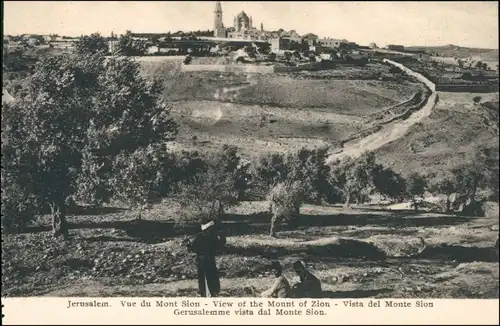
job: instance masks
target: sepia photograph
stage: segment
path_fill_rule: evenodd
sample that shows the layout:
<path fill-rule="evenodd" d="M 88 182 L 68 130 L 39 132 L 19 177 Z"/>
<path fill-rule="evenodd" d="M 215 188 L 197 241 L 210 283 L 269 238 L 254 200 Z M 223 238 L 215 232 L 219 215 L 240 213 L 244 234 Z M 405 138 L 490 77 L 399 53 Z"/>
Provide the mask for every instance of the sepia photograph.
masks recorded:
<path fill-rule="evenodd" d="M 461 2 L 247 1 L 3 1 L 2 141 L 1 160 L 2 298 L 68 298 L 60 308 L 107 307 L 102 298 L 156 298 L 154 305 L 170 305 L 176 297 L 191 308 L 197 298 L 309 299 L 317 307 L 328 307 L 327 299 L 345 299 L 343 306 L 359 306 L 358 299 L 381 299 L 390 307 L 404 307 L 398 299 L 418 299 L 417 307 L 433 307 L 433 299 L 499 299 L 499 75 L 498 2 L 489 1 Z"/>

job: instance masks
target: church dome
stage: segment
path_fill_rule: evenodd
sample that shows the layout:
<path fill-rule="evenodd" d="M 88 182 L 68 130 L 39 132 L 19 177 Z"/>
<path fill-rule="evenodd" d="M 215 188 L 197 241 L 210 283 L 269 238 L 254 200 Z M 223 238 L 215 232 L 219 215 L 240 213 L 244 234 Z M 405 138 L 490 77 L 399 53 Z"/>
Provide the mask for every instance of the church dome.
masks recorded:
<path fill-rule="evenodd" d="M 241 12 L 237 15 L 237 18 L 238 20 L 243 19 L 248 21 L 249 19 L 248 15 L 243 11 Z"/>

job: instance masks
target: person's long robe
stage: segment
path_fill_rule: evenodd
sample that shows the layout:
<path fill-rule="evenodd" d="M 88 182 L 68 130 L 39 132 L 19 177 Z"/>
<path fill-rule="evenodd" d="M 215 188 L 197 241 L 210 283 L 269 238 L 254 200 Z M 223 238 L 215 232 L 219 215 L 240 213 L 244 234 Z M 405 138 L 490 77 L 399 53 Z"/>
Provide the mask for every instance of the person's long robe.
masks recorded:
<path fill-rule="evenodd" d="M 189 249 L 196 254 L 196 258 L 198 278 L 198 282 L 199 294 L 203 297 L 210 297 L 217 296 L 220 291 L 220 281 L 216 264 L 216 256 L 217 250 L 221 249 L 226 244 L 226 239 L 224 235 L 218 236 L 217 228 L 214 226 L 197 234 L 191 243 Z"/>

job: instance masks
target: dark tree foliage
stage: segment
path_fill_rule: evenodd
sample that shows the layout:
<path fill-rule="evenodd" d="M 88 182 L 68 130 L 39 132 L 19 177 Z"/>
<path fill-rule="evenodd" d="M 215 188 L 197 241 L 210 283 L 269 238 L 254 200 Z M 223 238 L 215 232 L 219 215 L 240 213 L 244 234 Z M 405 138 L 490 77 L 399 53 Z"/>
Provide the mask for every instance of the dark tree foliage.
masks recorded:
<path fill-rule="evenodd" d="M 131 32 L 127 31 L 126 35 L 121 35 L 118 40 L 117 47 L 117 52 L 116 54 L 124 56 L 140 56 L 145 54 L 148 47 L 146 40 L 140 40 L 132 38 Z"/>
<path fill-rule="evenodd" d="M 75 44 L 75 49 L 76 53 L 81 54 L 85 54 L 108 53 L 108 44 L 105 38 L 98 33 L 94 33 L 90 35 L 81 36 L 79 40 Z"/>
<path fill-rule="evenodd" d="M 68 236 L 66 217 L 66 200 L 73 195 L 91 202 L 99 203 L 114 195 L 121 198 L 147 197 L 145 188 L 152 188 L 155 182 L 143 184 L 135 175 L 155 168 L 156 155 L 163 155 L 163 151 L 157 150 L 174 137 L 178 127 L 171 118 L 168 108 L 160 100 L 160 87 L 158 82 L 148 82 L 140 76 L 138 64 L 126 59 L 106 59 L 100 52 L 95 54 L 90 53 L 45 57 L 37 65 L 27 84 L 26 95 L 11 106 L 3 108 L 5 127 L 2 131 L 2 187 L 14 187 L 23 193 L 23 198 L 31 198 L 29 202 L 40 210 L 49 205 L 53 214 L 54 234 Z M 147 157 L 143 161 L 137 157 Z"/>
<path fill-rule="evenodd" d="M 184 176 L 179 182 L 179 186 L 177 194 L 177 198 L 183 207 L 183 211 L 186 215 L 186 218 L 213 218 L 217 219 L 224 213 L 224 209 L 229 206 L 236 205 L 240 197 L 247 185 L 247 179 L 249 175 L 248 169 L 248 165 L 243 163 L 235 146 L 224 145 L 222 149 L 217 152 L 207 156 L 205 160 L 201 161 L 197 157 L 181 165 L 180 171 L 184 170 Z"/>

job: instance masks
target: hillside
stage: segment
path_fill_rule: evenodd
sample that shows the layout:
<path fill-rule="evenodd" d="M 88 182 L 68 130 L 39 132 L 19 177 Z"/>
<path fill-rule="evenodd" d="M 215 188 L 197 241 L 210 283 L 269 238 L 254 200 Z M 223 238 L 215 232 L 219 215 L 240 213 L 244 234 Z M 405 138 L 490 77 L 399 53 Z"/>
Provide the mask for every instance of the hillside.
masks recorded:
<path fill-rule="evenodd" d="M 490 94 L 481 94 L 481 104 L 475 106 L 472 99 L 479 94 L 463 93 L 446 93 L 438 92 L 439 101 L 429 116 L 410 128 L 407 134 L 401 138 L 380 148 L 377 152 L 377 158 L 405 174 L 415 171 L 428 174 L 433 172 L 437 177 L 441 176 L 454 167 L 468 159 L 467 155 L 472 152 L 480 145 L 498 150 L 498 93 Z"/>
<path fill-rule="evenodd" d="M 405 47 L 406 50 L 419 51 L 425 51 L 428 53 L 434 53 L 440 56 L 445 57 L 457 57 L 464 58 L 471 57 L 477 60 L 488 61 L 498 61 L 499 53 L 499 49 L 492 49 L 476 48 L 462 47 L 455 45 L 447 45 L 443 46 L 413 46 Z"/>

